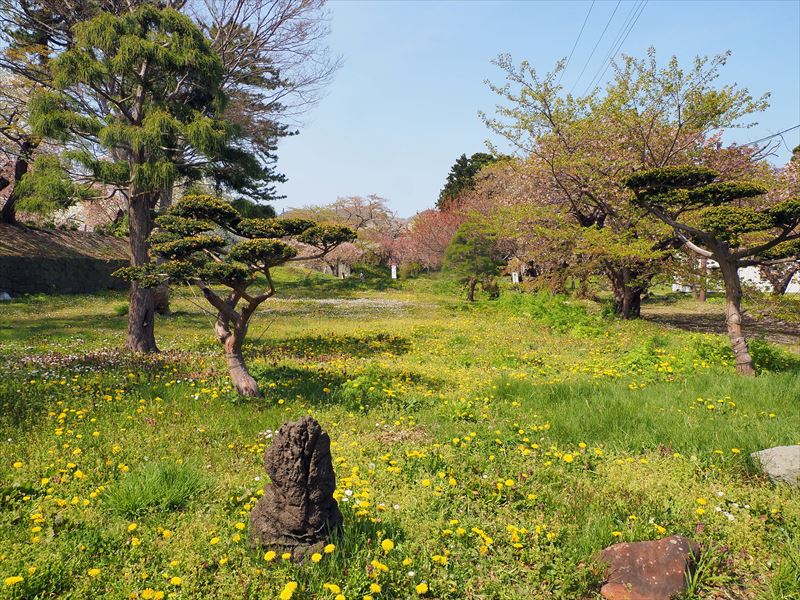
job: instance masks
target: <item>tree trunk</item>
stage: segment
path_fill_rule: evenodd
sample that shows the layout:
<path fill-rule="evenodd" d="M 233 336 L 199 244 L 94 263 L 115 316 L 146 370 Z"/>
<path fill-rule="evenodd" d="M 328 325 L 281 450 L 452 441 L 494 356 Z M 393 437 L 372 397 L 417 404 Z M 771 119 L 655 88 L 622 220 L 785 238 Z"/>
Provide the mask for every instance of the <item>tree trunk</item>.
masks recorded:
<path fill-rule="evenodd" d="M 699 260 L 700 267 L 699 284 L 699 288 L 697 298 L 698 302 L 706 302 L 707 296 L 707 259 L 705 256 L 701 256 Z"/>
<path fill-rule="evenodd" d="M 467 283 L 467 300 L 470 302 L 474 302 L 475 298 L 475 289 L 478 282 L 477 277 L 470 277 Z"/>
<path fill-rule="evenodd" d="M 130 350 L 136 352 L 158 352 L 154 335 L 154 324 L 155 310 L 153 289 L 142 287 L 134 280 L 131 285 L 126 347 Z M 131 254 L 131 266 L 140 266 L 148 262 L 148 249 L 147 238 L 152 228 L 151 214 L 153 194 L 137 193 L 132 186 L 129 201 L 129 239 Z"/>
<path fill-rule="evenodd" d="M 737 265 L 729 260 L 721 259 L 719 263 L 724 280 L 726 296 L 726 317 L 727 329 L 734 355 L 737 372 L 743 375 L 751 376 L 755 375 L 753 362 L 749 352 L 747 342 L 742 332 L 742 317 L 741 308 L 742 290 Z"/>
<path fill-rule="evenodd" d="M 168 315 L 170 312 L 170 303 L 169 287 L 168 283 L 162 283 L 154 289 L 154 307 L 156 312 L 161 315 Z M 162 213 L 172 205 L 173 191 L 173 186 L 170 184 L 162 189 L 159 196 L 158 209 L 159 213 Z M 164 261 L 159 256 L 156 260 L 157 264 L 160 264 Z"/>
<path fill-rule="evenodd" d="M 776 296 L 780 296 L 785 294 L 795 275 L 800 271 L 800 267 L 790 263 L 789 264 L 773 265 L 761 265 L 759 270 L 761 276 L 771 284 L 772 288 L 772 294 Z"/>
<path fill-rule="evenodd" d="M 778 286 L 780 296 L 786 294 L 789 287 L 795 275 L 800 272 L 800 268 L 792 270 L 787 274 L 785 276 L 780 283 L 779 288 Z"/>
<path fill-rule="evenodd" d="M 615 301 L 614 303 L 615 313 L 624 319 L 634 319 L 640 317 L 642 294 L 646 288 L 632 283 L 636 278 L 637 274 L 632 272 L 626 267 L 618 268 L 607 267 L 606 272 L 611 283 Z"/>
<path fill-rule="evenodd" d="M 247 329 L 246 325 L 241 329 L 235 329 L 231 330 L 225 317 L 220 312 L 215 327 L 215 332 L 224 349 L 225 357 L 231 380 L 235 388 L 240 395 L 250 397 L 260 397 L 261 395 L 258 384 L 249 372 L 243 357 L 242 346 Z"/>
<path fill-rule="evenodd" d="M 32 151 L 31 145 L 26 142 L 21 145 L 21 155 L 15 160 L 14 177 L 14 187 L 4 205 L 0 217 L 0 222 L 13 225 L 16 224 L 17 185 L 28 170 L 29 165 L 27 153 Z"/>
<path fill-rule="evenodd" d="M 615 294 L 615 310 L 620 317 L 627 320 L 638 318 L 641 313 L 642 288 L 638 287 L 633 287 L 626 285 L 619 291 L 619 295 Z"/>
<path fill-rule="evenodd" d="M 236 337 L 232 336 L 224 343 L 225 352 L 225 356 L 232 382 L 240 395 L 250 397 L 260 397 L 260 392 L 259 387 L 256 381 L 249 372 L 246 366 L 241 349 L 241 343 L 236 341 Z"/>

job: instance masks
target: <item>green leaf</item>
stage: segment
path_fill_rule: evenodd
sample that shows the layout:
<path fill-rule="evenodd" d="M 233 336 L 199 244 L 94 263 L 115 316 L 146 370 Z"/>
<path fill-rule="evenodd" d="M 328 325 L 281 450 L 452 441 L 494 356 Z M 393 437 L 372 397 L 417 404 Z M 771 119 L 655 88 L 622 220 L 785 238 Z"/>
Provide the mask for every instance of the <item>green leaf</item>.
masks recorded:
<path fill-rule="evenodd" d="M 152 250 L 157 254 L 165 258 L 173 259 L 186 257 L 201 250 L 208 250 L 221 248 L 225 246 L 225 241 L 222 237 L 214 235 L 196 235 L 153 245 Z"/>
<path fill-rule="evenodd" d="M 210 195 L 187 195 L 182 198 L 168 210 L 168 214 L 197 220 L 208 220 L 223 225 L 235 226 L 240 220 L 240 215 L 230 204 L 220 199 Z"/>
<path fill-rule="evenodd" d="M 233 260 L 253 265 L 260 265 L 266 267 L 273 267 L 284 263 L 297 255 L 297 250 L 285 243 L 274 239 L 251 239 L 236 244 L 229 252 L 228 257 Z"/>

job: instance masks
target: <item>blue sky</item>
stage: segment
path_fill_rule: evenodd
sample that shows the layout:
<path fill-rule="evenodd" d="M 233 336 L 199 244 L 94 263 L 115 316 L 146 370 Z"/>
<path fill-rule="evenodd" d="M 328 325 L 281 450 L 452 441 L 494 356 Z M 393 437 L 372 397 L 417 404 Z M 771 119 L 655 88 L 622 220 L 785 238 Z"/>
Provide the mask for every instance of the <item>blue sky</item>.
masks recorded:
<path fill-rule="evenodd" d="M 403 217 L 433 206 L 450 167 L 459 155 L 483 151 L 490 134 L 477 116 L 479 109 L 491 113 L 497 101 L 483 82 L 486 78 L 500 82 L 502 73 L 489 62 L 500 53 L 509 52 L 516 62 L 527 58 L 541 73 L 550 70 L 558 59 L 568 55 L 591 4 L 590 0 L 565 2 L 443 1 L 334 1 L 330 3 L 332 18 L 331 50 L 343 57 L 343 65 L 319 104 L 304 116 L 300 135 L 281 141 L 278 166 L 290 180 L 279 189 L 287 198 L 276 203 L 276 208 L 333 202 L 338 196 L 376 194 L 387 198 L 392 209 Z M 747 2 L 649 1 L 620 51 L 642 57 L 654 45 L 661 63 L 674 54 L 687 66 L 695 55 L 713 55 L 730 49 L 733 53 L 718 82 L 744 85 L 755 95 L 771 91 L 770 108 L 758 117 L 759 124 L 752 129 L 731 131 L 728 140 L 745 143 L 800 124 L 800 1 Z M 622 0 L 603 39 L 599 37 L 618 2 L 597 0 L 562 81 L 570 89 L 600 38 L 600 42 L 575 90 L 582 91 L 596 73 L 634 4 Z M 800 128 L 783 136 L 790 148 L 800 144 Z M 783 162 L 790 156 L 784 147 L 777 160 Z"/>

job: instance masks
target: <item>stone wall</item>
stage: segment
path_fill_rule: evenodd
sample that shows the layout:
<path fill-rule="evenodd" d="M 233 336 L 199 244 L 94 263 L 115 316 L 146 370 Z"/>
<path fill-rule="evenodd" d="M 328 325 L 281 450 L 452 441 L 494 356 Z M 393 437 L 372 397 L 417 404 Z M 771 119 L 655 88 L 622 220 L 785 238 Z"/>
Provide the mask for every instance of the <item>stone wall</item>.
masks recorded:
<path fill-rule="evenodd" d="M 111 276 L 112 271 L 129 264 L 128 240 L 93 233 L 39 229 L 4 225 L 0 225 L 0 290 L 15 296 L 33 293 L 89 293 L 112 289 L 127 289 L 128 283 Z"/>

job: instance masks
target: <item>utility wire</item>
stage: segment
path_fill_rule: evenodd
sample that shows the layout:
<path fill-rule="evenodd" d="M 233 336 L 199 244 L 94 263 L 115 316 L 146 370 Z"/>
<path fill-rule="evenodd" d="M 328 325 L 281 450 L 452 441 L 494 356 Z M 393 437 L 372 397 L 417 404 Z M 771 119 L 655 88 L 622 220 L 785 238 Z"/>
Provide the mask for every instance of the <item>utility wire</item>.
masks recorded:
<path fill-rule="evenodd" d="M 794 130 L 800 128 L 800 124 L 794 126 L 774 134 L 743 144 L 744 145 L 751 145 L 760 143 L 779 136 L 783 134 Z"/>
<path fill-rule="evenodd" d="M 589 17 L 591 13 L 596 0 L 592 0 L 592 2 L 586 15 L 577 37 L 574 43 L 570 52 L 563 70 L 562 70 L 558 80 L 557 85 L 559 84 L 568 66 L 576 48 L 581 37 Z"/>
<path fill-rule="evenodd" d="M 591 52 L 578 77 L 573 85 L 569 91 L 569 93 L 573 93 L 572 92 L 580 80 L 592 58 L 596 50 L 603 38 L 614 17 L 621 2 L 621 0 L 618 0 L 616 5 L 610 17 Z"/>
<path fill-rule="evenodd" d="M 610 50 L 603 62 L 599 66 L 597 71 L 584 92 L 584 95 L 597 84 L 601 82 L 603 77 L 613 62 L 614 58 L 619 52 L 642 13 L 649 0 L 640 0 L 639 4 L 634 4 L 633 8 L 612 45 Z"/>

